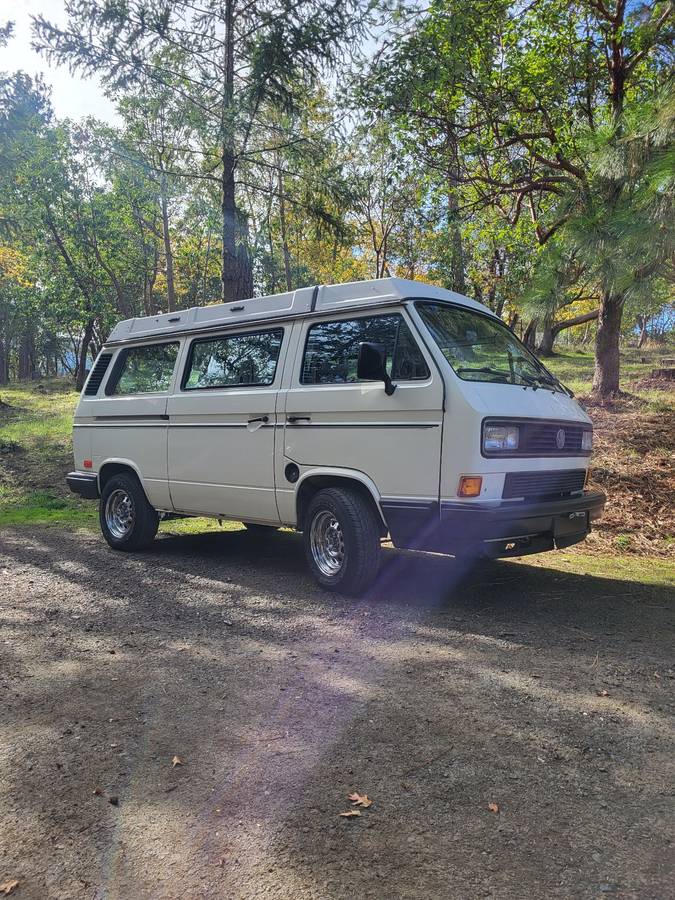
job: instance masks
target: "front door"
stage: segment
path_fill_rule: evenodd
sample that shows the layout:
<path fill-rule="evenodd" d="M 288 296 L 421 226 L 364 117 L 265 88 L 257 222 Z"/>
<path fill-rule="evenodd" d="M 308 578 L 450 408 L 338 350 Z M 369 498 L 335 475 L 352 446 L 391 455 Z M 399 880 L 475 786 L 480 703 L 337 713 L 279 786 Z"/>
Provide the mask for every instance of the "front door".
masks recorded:
<path fill-rule="evenodd" d="M 193 338 L 186 347 L 183 375 L 168 403 L 169 427 L 168 450 L 169 485 L 174 509 L 181 512 L 213 515 L 249 521 L 278 522 L 279 518 L 275 497 L 274 458 L 277 395 L 289 329 L 278 326 L 245 332 Z"/>
<path fill-rule="evenodd" d="M 338 316 L 322 321 L 308 320 L 303 324 L 292 378 L 285 400 L 284 433 L 284 459 L 304 466 L 339 469 L 362 473 L 374 483 L 385 505 L 401 510 L 408 508 L 414 513 L 435 508 L 438 500 L 444 390 L 441 378 L 430 355 L 415 336 L 415 330 L 400 309 L 394 311 Z M 397 387 L 391 396 L 386 395 L 382 382 L 358 381 L 356 374 L 358 347 L 362 340 L 385 344 L 389 374 Z"/>

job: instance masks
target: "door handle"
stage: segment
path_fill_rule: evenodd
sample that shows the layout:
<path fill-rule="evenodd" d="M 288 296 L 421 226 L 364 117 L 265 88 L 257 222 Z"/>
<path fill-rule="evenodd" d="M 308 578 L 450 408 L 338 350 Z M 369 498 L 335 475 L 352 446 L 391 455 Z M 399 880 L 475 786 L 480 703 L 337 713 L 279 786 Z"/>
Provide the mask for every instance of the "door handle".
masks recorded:
<path fill-rule="evenodd" d="M 311 416 L 298 416 L 294 415 L 287 417 L 287 422 L 292 424 L 303 421 L 307 422 L 311 421 Z"/>
<path fill-rule="evenodd" d="M 269 416 L 266 415 L 257 417 L 248 420 L 248 424 L 261 423 L 267 423 L 269 420 Z"/>

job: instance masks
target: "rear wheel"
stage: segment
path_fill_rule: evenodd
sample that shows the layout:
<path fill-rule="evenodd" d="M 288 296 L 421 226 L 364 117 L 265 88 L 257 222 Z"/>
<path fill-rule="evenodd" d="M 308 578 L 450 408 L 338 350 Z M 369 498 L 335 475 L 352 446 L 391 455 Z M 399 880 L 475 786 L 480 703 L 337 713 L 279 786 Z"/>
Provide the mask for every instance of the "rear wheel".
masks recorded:
<path fill-rule="evenodd" d="M 118 550 L 137 550 L 147 548 L 154 540 L 159 524 L 159 517 L 155 509 L 150 505 L 136 476 L 131 474 L 120 474 L 112 477 L 107 481 L 102 491 L 99 509 L 99 518 L 101 530 L 106 540 L 111 547 Z"/>
<path fill-rule="evenodd" d="M 324 588 L 342 593 L 356 595 L 363 593 L 371 586 L 377 574 L 380 555 L 380 530 L 378 518 L 372 504 L 356 491 L 343 488 L 328 488 L 318 492 L 311 500 L 305 516 L 303 538 L 308 565 L 315 578 Z"/>

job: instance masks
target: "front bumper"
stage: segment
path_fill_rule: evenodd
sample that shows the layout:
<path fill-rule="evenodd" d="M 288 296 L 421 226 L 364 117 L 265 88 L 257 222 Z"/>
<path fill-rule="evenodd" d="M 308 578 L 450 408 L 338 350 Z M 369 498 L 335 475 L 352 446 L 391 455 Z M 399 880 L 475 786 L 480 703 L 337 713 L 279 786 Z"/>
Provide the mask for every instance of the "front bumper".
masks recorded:
<path fill-rule="evenodd" d="M 71 491 L 86 499 L 98 499 L 100 495 L 97 475 L 78 472 L 71 472 L 66 476 L 66 481 Z"/>
<path fill-rule="evenodd" d="M 584 539 L 591 530 L 591 522 L 600 516 L 606 501 L 605 495 L 599 492 L 587 492 L 568 498 L 527 503 L 520 501 L 502 501 L 497 507 L 448 501 L 433 505 L 426 510 L 407 508 L 382 508 L 395 546 L 457 554 L 469 551 L 495 557 L 516 556 L 570 546 Z"/>
<path fill-rule="evenodd" d="M 591 529 L 591 522 L 600 517 L 606 501 L 605 494 L 598 492 L 587 492 L 582 495 L 563 499 L 533 503 L 505 502 L 494 508 L 484 508 L 446 502 L 441 505 L 441 531 L 450 537 L 465 543 L 480 544 L 482 551 L 491 556 L 517 556 L 557 548 L 564 548 L 585 539 Z"/>

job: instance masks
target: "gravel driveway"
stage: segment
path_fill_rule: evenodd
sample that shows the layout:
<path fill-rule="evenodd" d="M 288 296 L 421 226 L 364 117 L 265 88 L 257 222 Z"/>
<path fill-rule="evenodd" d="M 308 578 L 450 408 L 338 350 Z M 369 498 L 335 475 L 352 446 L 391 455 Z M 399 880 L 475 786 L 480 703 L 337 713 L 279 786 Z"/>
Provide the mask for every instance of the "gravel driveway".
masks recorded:
<path fill-rule="evenodd" d="M 47 530 L 3 532 L 0 543 L 0 883 L 18 878 L 17 900 L 56 898 L 445 898 L 664 898 L 672 895 L 672 595 L 662 588 L 509 562 L 488 564 L 469 576 L 456 562 L 437 558 L 413 559 L 390 551 L 375 589 L 366 599 L 351 601 L 320 592 L 306 574 L 299 537 L 285 532 L 264 540 L 242 532 L 161 538 L 146 555 L 115 554 L 96 536 Z M 367 793 L 373 804 L 347 819 L 351 792 Z"/>

